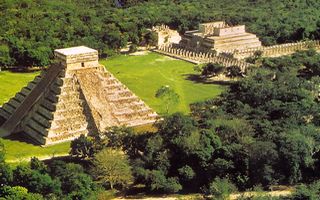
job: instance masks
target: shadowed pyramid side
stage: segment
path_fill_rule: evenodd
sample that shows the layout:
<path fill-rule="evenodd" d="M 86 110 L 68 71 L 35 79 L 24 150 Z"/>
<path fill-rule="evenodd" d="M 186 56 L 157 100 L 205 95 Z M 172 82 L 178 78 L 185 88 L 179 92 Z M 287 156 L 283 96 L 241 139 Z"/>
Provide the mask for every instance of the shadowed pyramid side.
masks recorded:
<path fill-rule="evenodd" d="M 12 102 L 4 105 L 4 110 L 10 111 L 9 110 L 11 109 L 8 107 L 12 106 L 11 113 L 11 115 L 9 115 L 5 118 L 7 119 L 4 123 L 0 128 L 0 137 L 4 137 L 9 135 L 17 129 L 17 127 L 23 118 L 27 115 L 29 111 L 38 100 L 42 97 L 44 93 L 43 91 L 51 84 L 53 80 L 57 77 L 61 70 L 61 66 L 57 65 L 50 67 L 44 75 L 40 78 L 39 82 L 34 85 L 36 86 L 30 86 L 33 82 L 29 83 L 28 87 L 27 87 L 22 90 L 30 90 L 30 93 L 29 91 L 25 91 L 26 96 L 22 99 L 21 98 L 21 102 L 17 103 L 13 97 Z"/>
<path fill-rule="evenodd" d="M 78 137 L 82 134 L 87 135 L 92 128 L 92 123 L 89 127 L 90 116 L 86 116 L 85 107 L 86 102 L 82 99 L 78 83 L 76 81 L 73 77 L 69 77 L 65 76 L 65 72 L 61 72 L 59 77 L 53 82 L 48 91 L 32 110 L 22 123 L 23 130 L 31 137 L 37 141 L 38 143 L 47 145 L 61 142 L 62 141 L 68 141 Z"/>

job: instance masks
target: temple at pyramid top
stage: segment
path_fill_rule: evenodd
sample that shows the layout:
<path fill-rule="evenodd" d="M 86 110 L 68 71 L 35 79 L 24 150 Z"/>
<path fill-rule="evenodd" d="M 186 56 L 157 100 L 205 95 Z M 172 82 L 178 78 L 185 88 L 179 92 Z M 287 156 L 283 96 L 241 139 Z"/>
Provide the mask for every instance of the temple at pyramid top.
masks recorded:
<path fill-rule="evenodd" d="M 62 49 L 58 49 L 54 51 L 55 57 L 55 61 L 61 65 L 71 70 L 75 70 L 83 68 L 93 67 L 97 67 L 99 65 L 98 60 L 98 51 L 84 46 L 77 46 L 79 47 L 74 47 Z"/>
<path fill-rule="evenodd" d="M 53 144 L 74 139 L 84 133 L 84 135 L 103 132 L 112 126 L 136 126 L 153 123 L 157 120 L 158 115 L 109 72 L 98 61 L 98 51 L 84 46 L 76 47 L 54 50 L 55 61 L 48 69 L 44 71 L 0 108 L 0 116 L 5 121 L 0 128 L 0 137 L 7 136 L 13 133 L 24 134 L 28 136 L 36 142 L 43 145 Z"/>
<path fill-rule="evenodd" d="M 238 25 L 234 26 L 230 25 L 223 21 L 212 22 L 199 24 L 198 30 L 188 31 L 182 36 L 182 40 L 180 41 L 180 45 L 188 49 L 196 49 L 208 51 L 209 50 L 213 50 L 219 52 L 223 52 L 233 50 L 240 50 L 244 49 L 261 47 L 261 42 L 258 37 L 254 34 L 246 32 L 245 25 Z"/>

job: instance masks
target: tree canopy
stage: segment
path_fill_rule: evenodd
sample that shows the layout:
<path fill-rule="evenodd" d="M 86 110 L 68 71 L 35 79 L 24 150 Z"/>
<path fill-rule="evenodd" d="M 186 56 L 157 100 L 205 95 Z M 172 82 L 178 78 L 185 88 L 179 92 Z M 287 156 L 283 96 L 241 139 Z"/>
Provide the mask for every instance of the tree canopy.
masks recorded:
<path fill-rule="evenodd" d="M 320 39 L 320 16 L 314 13 L 319 13 L 320 7 L 317 0 L 299 1 L 265 1 L 259 0 L 255 1 L 243 0 L 238 1 L 204 0 L 193 1 L 171 0 L 119 0 L 97 1 L 73 0 L 69 1 L 59 0 L 54 1 L 46 0 L 41 1 L 31 0 L 3 0 L 0 5 L 0 22 L 2 26 L 0 32 L 0 66 L 44 66 L 49 64 L 53 49 L 81 45 L 85 45 L 99 50 L 100 56 L 107 56 L 127 45 L 128 40 L 134 44 L 145 45 L 154 41 L 152 34 L 147 30 L 155 25 L 166 24 L 182 33 L 187 30 L 195 30 L 200 22 L 224 20 L 233 25 L 246 24 L 249 32 L 256 33 L 265 45 L 311 39 Z"/>

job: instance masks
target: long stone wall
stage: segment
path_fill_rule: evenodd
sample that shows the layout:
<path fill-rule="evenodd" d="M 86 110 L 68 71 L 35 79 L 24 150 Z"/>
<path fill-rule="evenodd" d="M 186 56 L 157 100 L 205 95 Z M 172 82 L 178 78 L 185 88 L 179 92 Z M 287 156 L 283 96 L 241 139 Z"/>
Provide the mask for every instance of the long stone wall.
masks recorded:
<path fill-rule="evenodd" d="M 197 52 L 189 50 L 187 50 L 183 48 L 176 47 L 172 45 L 162 45 L 155 51 L 175 58 L 184 60 L 195 64 L 206 63 L 218 63 L 226 67 L 233 66 L 238 66 L 243 72 L 247 70 L 245 69 L 250 66 L 250 64 L 239 60 L 234 58 L 230 58 L 225 56 L 219 55 L 214 54 L 216 53 L 210 52 Z"/>
<path fill-rule="evenodd" d="M 313 41 L 308 41 L 292 43 L 281 44 L 279 45 L 267 46 L 256 48 L 251 48 L 243 50 L 239 50 L 225 51 L 225 53 L 229 53 L 233 54 L 235 58 L 242 59 L 248 57 L 253 56 L 255 52 L 260 51 L 262 52 L 262 56 L 265 57 L 275 57 L 292 54 L 293 53 L 300 50 L 306 50 L 310 48 L 314 48 L 319 51 L 320 47 L 320 41 L 318 40 L 311 40 Z"/>

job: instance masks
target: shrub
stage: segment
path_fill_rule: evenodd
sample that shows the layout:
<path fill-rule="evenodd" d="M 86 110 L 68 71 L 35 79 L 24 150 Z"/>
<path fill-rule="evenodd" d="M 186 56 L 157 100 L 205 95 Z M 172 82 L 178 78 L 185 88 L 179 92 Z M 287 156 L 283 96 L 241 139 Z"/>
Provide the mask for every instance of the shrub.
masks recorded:
<path fill-rule="evenodd" d="M 219 178 L 215 178 L 213 182 L 211 183 L 210 184 L 208 189 L 207 194 L 212 195 L 213 198 L 211 199 L 224 199 L 222 200 L 228 199 L 231 193 L 236 191 L 237 190 L 235 185 L 231 183 L 228 179 L 224 178 L 224 179 Z"/>

